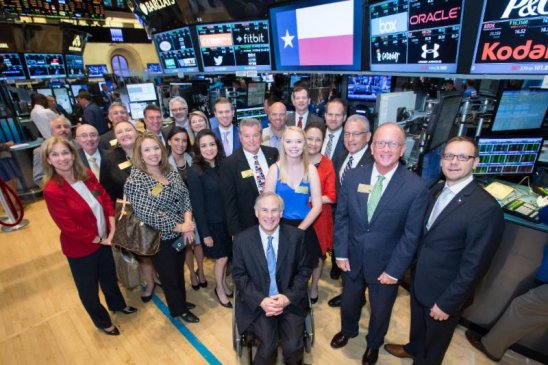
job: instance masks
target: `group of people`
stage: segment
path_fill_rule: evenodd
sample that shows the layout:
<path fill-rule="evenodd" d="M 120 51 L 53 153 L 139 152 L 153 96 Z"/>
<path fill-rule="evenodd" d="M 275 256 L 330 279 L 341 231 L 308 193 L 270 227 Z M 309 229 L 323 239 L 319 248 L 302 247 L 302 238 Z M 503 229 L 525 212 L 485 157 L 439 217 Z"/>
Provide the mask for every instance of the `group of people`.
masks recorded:
<path fill-rule="evenodd" d="M 286 364 L 302 364 L 304 318 L 318 298 L 318 284 L 327 251 L 332 251 L 333 265 L 342 272 L 342 293 L 339 299 L 341 328 L 330 343 L 333 348 L 343 348 L 351 337 L 357 336 L 367 288 L 371 309 L 362 364 L 375 364 L 386 334 L 398 288 L 405 272 L 411 268 L 411 333 L 408 345 L 385 345 L 385 349 L 395 356 L 415 358 L 415 364 L 441 364 L 462 311 L 473 296 L 474 287 L 487 270 L 501 236 L 504 223 L 500 205 L 474 181 L 472 171 L 479 161 L 477 145 L 467 137 L 456 137 L 447 142 L 440 162 L 446 180 L 429 190 L 421 178 L 410 172 L 399 162 L 405 151 L 405 131 L 396 123 L 381 124 L 373 134 L 368 119 L 360 115 L 346 116 L 346 103 L 334 98 L 325 105 L 325 120 L 308 112 L 310 100 L 307 88 L 297 85 L 292 96 L 296 112 L 288 116 L 282 103 L 274 103 L 268 107 L 269 128 L 263 131 L 260 120 L 246 119 L 233 126 L 234 108 L 229 99 L 221 98 L 213 104 L 217 126 L 212 129 L 208 118 L 200 112 L 189 113 L 185 99 L 176 96 L 169 104 L 174 124 L 164 128 L 160 109 L 152 104 L 144 109 L 145 132 L 139 132 L 129 119 L 124 105 L 113 101 L 107 113 L 113 129 L 103 133 L 91 124 L 78 125 L 74 144 L 67 119 L 58 115 L 50 121 L 51 136 L 35 153 L 35 178 L 43 182 L 45 199 L 52 218 L 61 230 L 61 246 L 67 258 L 82 302 L 96 326 L 108 334 L 119 334 L 99 300 L 96 283 L 100 283 L 109 309 L 129 314 L 137 309 L 127 306 L 118 288 L 111 249 L 115 225 L 113 201 L 126 197 L 139 220 L 160 232 L 160 252 L 150 257 L 138 257 L 144 284 L 141 299 L 149 302 L 157 285 L 162 286 L 171 315 L 191 323 L 199 321 L 186 297 L 183 269 L 186 261 L 193 290 L 207 287 L 203 263 L 204 256 L 214 259 L 214 295 L 223 307 L 231 308 L 236 300 L 236 320 L 240 333 L 252 331 L 261 341 L 253 364 L 272 364 L 280 342 Z M 233 290 L 227 281 L 227 265 L 232 261 Z"/>

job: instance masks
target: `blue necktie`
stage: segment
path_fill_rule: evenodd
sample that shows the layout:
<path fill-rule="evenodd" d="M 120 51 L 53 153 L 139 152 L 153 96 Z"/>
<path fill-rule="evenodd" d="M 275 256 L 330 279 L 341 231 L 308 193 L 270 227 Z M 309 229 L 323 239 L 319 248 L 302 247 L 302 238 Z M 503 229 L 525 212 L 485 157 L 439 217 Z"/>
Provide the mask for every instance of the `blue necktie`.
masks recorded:
<path fill-rule="evenodd" d="M 279 293 L 278 290 L 276 280 L 276 258 L 274 250 L 272 240 L 273 242 L 273 237 L 268 235 L 268 242 L 266 255 L 267 257 L 268 268 L 270 279 L 269 296 L 275 295 Z"/>

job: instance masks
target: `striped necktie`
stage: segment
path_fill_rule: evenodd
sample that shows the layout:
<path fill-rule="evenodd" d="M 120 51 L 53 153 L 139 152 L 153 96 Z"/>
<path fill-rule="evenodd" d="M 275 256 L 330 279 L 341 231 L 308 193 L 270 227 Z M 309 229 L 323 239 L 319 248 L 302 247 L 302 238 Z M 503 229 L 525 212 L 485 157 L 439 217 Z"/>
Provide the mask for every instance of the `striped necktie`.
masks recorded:
<path fill-rule="evenodd" d="M 342 184 L 344 178 L 346 173 L 351 169 L 352 169 L 353 163 L 353 156 L 350 156 L 340 179 L 340 183 Z"/>

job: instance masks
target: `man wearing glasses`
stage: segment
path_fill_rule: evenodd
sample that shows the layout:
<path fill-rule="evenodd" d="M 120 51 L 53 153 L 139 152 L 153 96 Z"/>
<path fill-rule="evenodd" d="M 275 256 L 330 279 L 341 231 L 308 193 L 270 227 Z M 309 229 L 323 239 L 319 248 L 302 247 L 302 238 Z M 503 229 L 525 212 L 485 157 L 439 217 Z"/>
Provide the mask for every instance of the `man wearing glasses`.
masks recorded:
<path fill-rule="evenodd" d="M 385 123 L 376 130 L 371 147 L 374 163 L 347 171 L 338 192 L 334 239 L 334 246 L 337 264 L 343 272 L 343 291 L 341 301 L 341 331 L 334 336 L 331 342 L 333 349 L 345 346 L 350 338 L 358 335 L 364 288 L 368 287 L 371 310 L 366 340 L 367 347 L 362 359 L 362 364 L 373 365 L 378 361 L 378 351 L 383 342 L 388 329 L 392 308 L 397 295 L 398 283 L 411 263 L 417 248 L 422 229 L 428 194 L 426 185 L 421 178 L 406 169 L 399 161 L 405 150 L 405 134 L 402 128 L 394 123 Z"/>
<path fill-rule="evenodd" d="M 430 193 L 428 207 L 415 270 L 412 280 L 411 305 L 411 321 L 410 342 L 405 345 L 386 344 L 385 349 L 394 356 L 414 358 L 414 364 L 441 364 L 463 310 L 470 303 L 476 285 L 486 272 L 499 244 L 504 228 L 503 214 L 499 204 L 473 178 L 472 172 L 479 162 L 477 144 L 469 137 L 456 137 L 448 141 L 441 158 L 441 165 L 446 181 L 433 187 Z"/>
<path fill-rule="evenodd" d="M 177 96 L 172 98 L 169 102 L 169 107 L 171 115 L 173 116 L 174 126 L 178 126 L 184 128 L 188 131 L 190 131 L 188 120 L 188 105 L 185 99 L 179 96 Z"/>

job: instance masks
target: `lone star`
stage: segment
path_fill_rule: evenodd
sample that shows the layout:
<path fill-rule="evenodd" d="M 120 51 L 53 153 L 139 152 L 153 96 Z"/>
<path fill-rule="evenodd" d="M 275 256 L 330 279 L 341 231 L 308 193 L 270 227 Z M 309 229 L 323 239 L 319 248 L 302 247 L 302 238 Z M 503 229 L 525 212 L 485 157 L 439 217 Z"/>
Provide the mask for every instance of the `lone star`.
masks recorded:
<path fill-rule="evenodd" d="M 284 42 L 284 47 L 285 49 L 288 45 L 289 46 L 293 48 L 293 46 L 292 41 L 295 36 L 291 36 L 286 28 L 286 33 L 284 37 L 281 37 L 281 38 Z"/>

